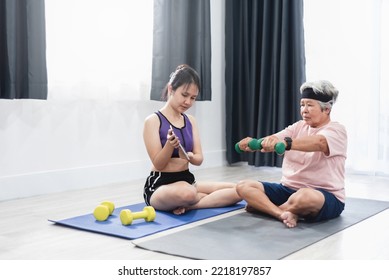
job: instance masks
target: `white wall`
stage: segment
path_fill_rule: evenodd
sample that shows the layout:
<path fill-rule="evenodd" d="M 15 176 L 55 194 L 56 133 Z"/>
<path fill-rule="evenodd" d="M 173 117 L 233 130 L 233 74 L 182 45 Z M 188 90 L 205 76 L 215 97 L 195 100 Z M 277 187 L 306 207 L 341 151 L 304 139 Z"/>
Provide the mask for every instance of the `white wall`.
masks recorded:
<path fill-rule="evenodd" d="M 148 115 L 161 107 L 164 103 L 153 101 L 137 101 L 106 97 L 105 99 L 51 99 L 50 95 L 55 95 L 55 92 L 49 92 L 49 98 L 45 101 L 33 100 L 0 100 L 0 201 L 69 190 L 99 186 L 144 178 L 149 174 L 150 162 L 144 147 L 142 136 L 143 120 Z M 212 9 L 212 84 L 213 96 L 212 101 L 198 102 L 188 111 L 197 118 L 201 135 L 205 160 L 202 166 L 194 169 L 218 166 L 225 164 L 224 59 L 224 4 L 222 0 L 211 1 Z M 84 89 L 93 92 L 93 88 L 87 85 Z"/>

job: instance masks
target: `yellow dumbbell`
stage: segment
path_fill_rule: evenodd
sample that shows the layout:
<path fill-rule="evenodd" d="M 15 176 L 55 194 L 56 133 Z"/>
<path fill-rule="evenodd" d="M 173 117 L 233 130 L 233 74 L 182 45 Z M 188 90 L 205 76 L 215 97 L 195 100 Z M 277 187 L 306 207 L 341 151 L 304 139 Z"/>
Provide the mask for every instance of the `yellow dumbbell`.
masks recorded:
<path fill-rule="evenodd" d="M 150 222 L 154 220 L 156 216 L 156 214 L 155 209 L 151 206 L 147 206 L 143 208 L 143 211 L 137 212 L 131 212 L 130 210 L 126 209 L 125 209 L 120 212 L 120 219 L 123 225 L 130 225 L 134 219 L 140 219 L 144 218 L 146 222 Z"/>
<path fill-rule="evenodd" d="M 100 221 L 104 221 L 108 219 L 108 218 L 113 212 L 115 208 L 114 203 L 113 203 L 109 201 L 105 201 L 103 202 L 95 208 L 93 214 L 96 220 Z"/>

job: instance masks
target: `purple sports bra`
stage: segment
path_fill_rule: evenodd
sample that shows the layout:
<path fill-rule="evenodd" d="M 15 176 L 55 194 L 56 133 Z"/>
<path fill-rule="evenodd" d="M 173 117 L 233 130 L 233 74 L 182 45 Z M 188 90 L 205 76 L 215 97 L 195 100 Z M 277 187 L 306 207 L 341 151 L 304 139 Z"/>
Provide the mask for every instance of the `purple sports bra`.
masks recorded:
<path fill-rule="evenodd" d="M 160 120 L 160 124 L 159 133 L 160 137 L 161 145 L 164 146 L 167 140 L 167 134 L 169 129 L 171 125 L 175 134 L 179 139 L 181 144 L 187 152 L 193 152 L 193 138 L 192 125 L 187 115 L 186 114 L 182 114 L 184 118 L 184 125 L 182 128 L 178 128 L 171 124 L 167 118 L 159 111 L 154 113 L 156 113 Z M 178 149 L 174 149 L 172 157 L 179 157 L 178 153 Z"/>

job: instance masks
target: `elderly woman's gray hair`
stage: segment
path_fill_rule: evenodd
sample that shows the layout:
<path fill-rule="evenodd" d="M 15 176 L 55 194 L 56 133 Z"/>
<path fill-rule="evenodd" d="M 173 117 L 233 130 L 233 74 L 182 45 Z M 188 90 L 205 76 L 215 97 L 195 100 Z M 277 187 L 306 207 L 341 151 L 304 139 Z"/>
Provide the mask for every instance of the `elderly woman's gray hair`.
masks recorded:
<path fill-rule="evenodd" d="M 317 100 L 319 102 L 322 109 L 329 108 L 331 111 L 332 105 L 336 102 L 339 92 L 333 85 L 332 83 L 326 80 L 317 80 L 319 81 L 306 82 L 301 85 L 300 89 L 301 97 L 304 98 L 308 98 Z"/>

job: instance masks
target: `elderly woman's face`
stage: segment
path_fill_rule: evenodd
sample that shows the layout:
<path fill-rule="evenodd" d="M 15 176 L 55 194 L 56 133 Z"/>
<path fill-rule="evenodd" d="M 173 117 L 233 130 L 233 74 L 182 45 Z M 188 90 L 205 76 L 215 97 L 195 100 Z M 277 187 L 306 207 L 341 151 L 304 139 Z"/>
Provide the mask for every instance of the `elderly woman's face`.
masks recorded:
<path fill-rule="evenodd" d="M 329 121 L 329 109 L 322 110 L 322 109 L 318 101 L 313 99 L 302 98 L 300 102 L 300 113 L 302 117 L 302 118 L 309 126 L 314 127 L 319 127 L 328 123 Z"/>

